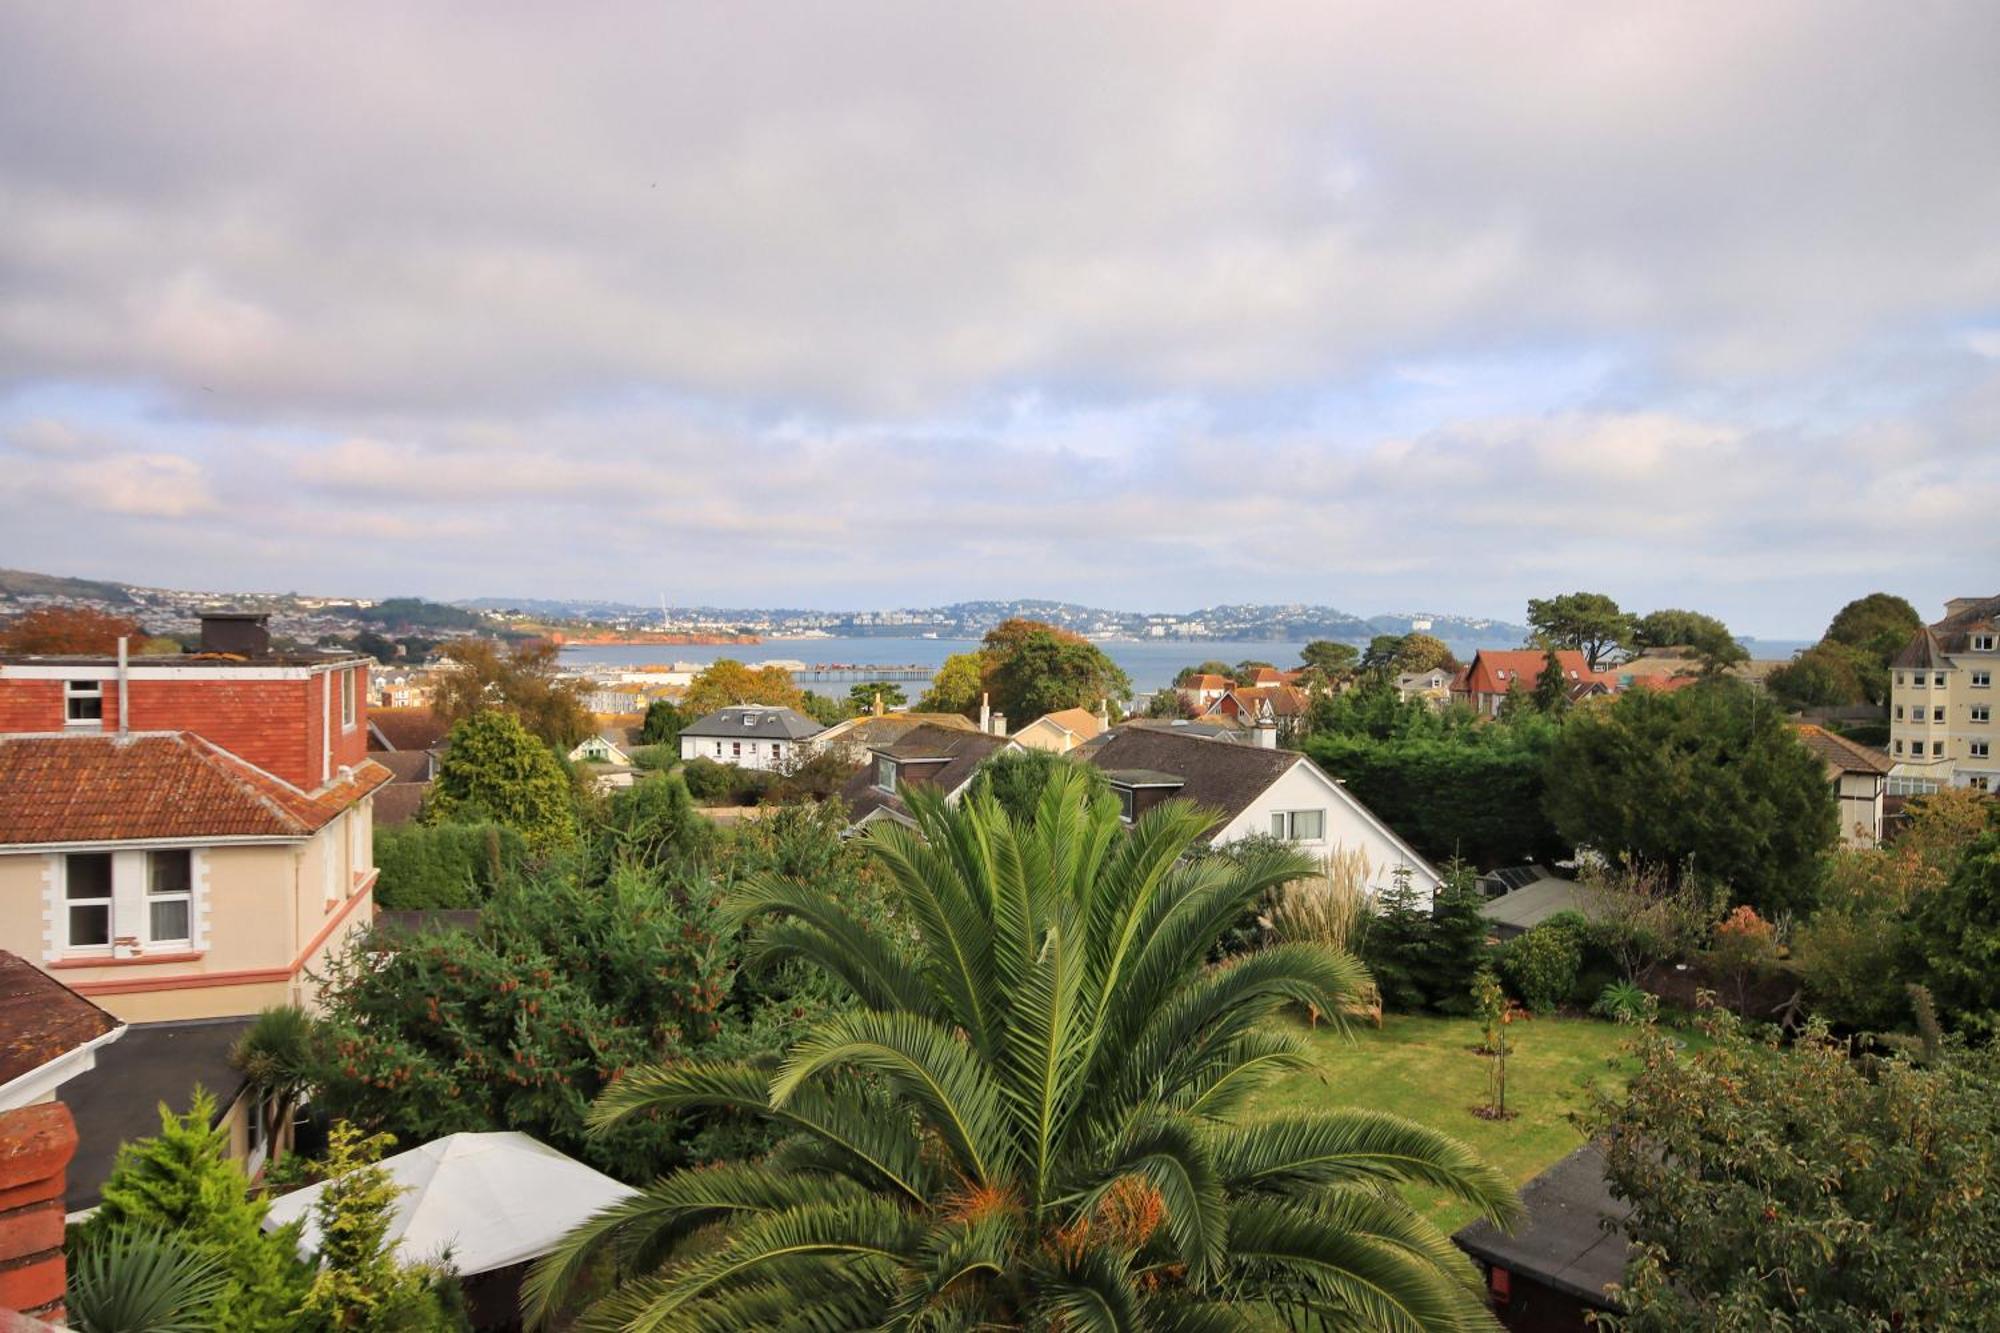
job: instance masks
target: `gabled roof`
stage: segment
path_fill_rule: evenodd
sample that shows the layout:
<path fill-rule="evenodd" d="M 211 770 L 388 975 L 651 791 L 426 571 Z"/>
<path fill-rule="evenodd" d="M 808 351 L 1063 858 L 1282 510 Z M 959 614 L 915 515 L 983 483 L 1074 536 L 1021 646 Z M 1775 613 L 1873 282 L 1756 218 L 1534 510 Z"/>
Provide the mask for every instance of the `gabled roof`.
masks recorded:
<path fill-rule="evenodd" d="M 1259 796 L 1303 758 L 1299 753 L 1230 743 L 1165 731 L 1120 726 L 1073 752 L 1109 774 L 1136 773 L 1171 775 L 1182 781 L 1174 795 L 1216 812 L 1220 816 L 1203 837 L 1212 837 L 1251 805 Z"/>
<path fill-rule="evenodd" d="M 426 783 L 433 777 L 433 765 L 435 761 L 429 752 L 421 750 L 409 751 L 396 750 L 375 752 L 372 761 L 389 770 L 397 783 Z"/>
<path fill-rule="evenodd" d="M 1310 695 L 1294 686 L 1280 684 L 1236 688 L 1209 706 L 1208 714 L 1240 716 L 1247 719 L 1257 717 L 1261 705 L 1268 705 L 1274 718 L 1292 718 L 1304 716 L 1310 708 Z"/>
<path fill-rule="evenodd" d="M 1802 723 L 1796 725 L 1795 730 L 1806 747 L 1828 767 L 1837 771 L 1887 775 L 1895 762 L 1886 754 L 1815 725 Z"/>
<path fill-rule="evenodd" d="M 119 1021 L 31 963 L 11 953 L 0 950 L 0 1088 L 26 1077 L 118 1029 Z"/>
<path fill-rule="evenodd" d="M 812 740 L 816 747 L 838 745 L 871 749 L 887 746 L 916 728 L 927 725 L 968 732 L 976 732 L 977 726 L 962 714 L 901 712 L 877 715 L 867 714 L 837 723 L 816 735 Z"/>
<path fill-rule="evenodd" d="M 707 715 L 681 730 L 681 735 L 703 738 L 765 740 L 800 740 L 812 737 L 825 730 L 816 722 L 788 706 L 738 705 L 723 708 Z"/>
<path fill-rule="evenodd" d="M 451 728 L 427 708 L 382 709 L 369 710 L 370 748 L 392 751 L 428 750 L 437 748 L 445 742 Z"/>
<path fill-rule="evenodd" d="M 1522 690 L 1532 690 L 1546 666 L 1547 653 L 1540 649 L 1496 650 L 1481 649 L 1468 669 L 1463 689 L 1473 694 L 1505 694 L 1518 680 Z M 1618 677 L 1609 673 L 1590 671 L 1584 654 L 1578 650 L 1562 649 L 1555 653 L 1566 680 L 1572 684 L 1594 680 L 1615 691 Z"/>
<path fill-rule="evenodd" d="M 1098 715 L 1082 708 L 1069 708 L 1048 713 L 1027 725 L 1031 726 L 1046 723 L 1084 739 L 1088 739 L 1101 733 L 1105 728 L 1103 721 Z"/>
<path fill-rule="evenodd" d="M 1196 691 L 1228 690 L 1234 686 L 1234 681 L 1227 677 L 1212 673 L 1203 673 L 1190 678 L 1178 688 L 1183 690 Z"/>
<path fill-rule="evenodd" d="M 388 769 L 366 760 L 349 775 L 309 794 L 186 731 L 157 733 L 0 736 L 0 846 L 114 842 L 138 839 L 198 839 L 228 837 L 291 839 L 307 837 L 392 778 Z"/>
<path fill-rule="evenodd" d="M 928 785 L 948 796 L 963 787 L 987 758 L 1013 743 L 1006 738 L 981 732 L 927 725 L 912 730 L 893 744 L 873 750 L 872 755 L 884 755 L 900 763 L 920 764 L 919 776 Z M 874 813 L 885 810 L 900 817 L 906 814 L 902 799 L 876 787 L 876 765 L 872 759 L 844 784 L 842 795 L 856 824 Z"/>

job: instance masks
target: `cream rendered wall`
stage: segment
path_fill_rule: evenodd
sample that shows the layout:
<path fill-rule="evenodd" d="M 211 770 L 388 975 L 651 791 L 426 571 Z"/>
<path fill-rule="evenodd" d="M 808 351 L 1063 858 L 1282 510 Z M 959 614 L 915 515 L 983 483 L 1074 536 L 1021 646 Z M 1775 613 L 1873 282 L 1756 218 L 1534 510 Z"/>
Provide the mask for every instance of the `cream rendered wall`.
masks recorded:
<path fill-rule="evenodd" d="M 1837 784 L 1841 837 L 1843 844 L 1850 847 L 1873 847 L 1879 842 L 1882 826 L 1885 779 L 1875 774 L 1842 772 Z"/>
<path fill-rule="evenodd" d="M 1366 813 L 1358 802 L 1308 761 L 1300 759 L 1212 839 L 1217 846 L 1249 837 L 1270 834 L 1272 813 L 1283 811 L 1324 809 L 1326 838 L 1320 841 L 1296 843 L 1302 852 L 1318 857 L 1337 850 L 1361 849 L 1369 864 L 1368 888 L 1378 894 L 1393 886 L 1396 867 L 1407 865 L 1419 901 L 1427 906 L 1441 881 L 1435 871 Z"/>
<path fill-rule="evenodd" d="M 1012 739 L 1024 748 L 1042 750 L 1060 754 L 1070 751 L 1078 741 L 1078 737 L 1070 731 L 1044 719 L 1039 719 L 1014 734 Z"/>
<path fill-rule="evenodd" d="M 145 1022 L 242 1015 L 285 1003 L 314 1004 L 316 987 L 308 972 L 321 972 L 329 955 L 342 949 L 373 920 L 371 802 L 364 802 L 300 843 L 196 846 L 194 912 L 195 957 L 149 963 L 143 955 L 118 959 L 63 958 L 56 952 L 55 856 L 39 853 L 0 853 L 0 946 L 37 962 L 125 1022 Z M 113 910 L 123 917 L 123 895 Z M 126 933 L 115 919 L 114 934 Z"/>

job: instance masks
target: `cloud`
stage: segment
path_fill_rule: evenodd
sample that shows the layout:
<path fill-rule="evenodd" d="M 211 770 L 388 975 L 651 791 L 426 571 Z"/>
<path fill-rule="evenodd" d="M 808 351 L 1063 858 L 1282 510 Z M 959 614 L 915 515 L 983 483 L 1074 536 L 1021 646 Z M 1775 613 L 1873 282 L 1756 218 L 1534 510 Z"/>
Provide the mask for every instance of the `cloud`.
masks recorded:
<path fill-rule="evenodd" d="M 54 561 L 182 567 L 210 582 L 251 570 L 307 587 L 363 576 L 406 591 L 563 592 L 849 604 L 1023 591 L 1174 606 L 1224 599 L 1453 606 L 1513 616 L 1525 596 L 1589 574 L 1683 602 L 1713 596 L 1773 627 L 1807 632 L 1870 577 L 1935 601 L 1996 550 L 1990 513 L 2000 302 L 1999 28 L 1978 5 L 1926 13 L 1784 0 L 1774 4 L 1427 10 L 1409 5 L 1076 7 L 606 5 L 583 13 L 445 5 L 143 9 L 15 8 L 0 14 L 0 426 L 14 438 L 0 521 Z M 163 518 L 219 511 L 239 539 L 164 530 Z M 302 535 L 352 538 L 336 560 Z"/>

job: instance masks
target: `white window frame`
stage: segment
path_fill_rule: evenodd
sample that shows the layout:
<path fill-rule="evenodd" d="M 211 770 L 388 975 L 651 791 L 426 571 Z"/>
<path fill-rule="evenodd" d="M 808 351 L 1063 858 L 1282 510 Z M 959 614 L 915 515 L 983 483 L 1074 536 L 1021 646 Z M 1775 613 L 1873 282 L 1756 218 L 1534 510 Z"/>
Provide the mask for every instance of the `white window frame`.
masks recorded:
<path fill-rule="evenodd" d="M 104 852 L 65 853 L 61 858 L 60 883 L 57 887 L 57 934 L 61 944 L 60 954 L 64 956 L 111 956 L 117 940 L 116 888 L 117 866 L 114 853 Z M 74 900 L 69 893 L 70 863 L 79 856 L 103 856 L 107 869 L 105 896 Z M 78 943 L 73 940 L 71 932 L 71 912 L 74 907 L 103 907 L 106 939 L 101 943 Z"/>
<path fill-rule="evenodd" d="M 885 756 L 877 756 L 875 788 L 893 794 L 898 776 L 898 766 L 896 761 Z"/>
<path fill-rule="evenodd" d="M 1318 843 L 1326 841 L 1327 812 L 1324 807 L 1272 811 L 1271 819 L 1272 836 L 1291 842 Z M 1318 835 L 1311 837 L 1301 837 L 1297 831 L 1300 816 L 1316 816 L 1319 822 Z"/>
<path fill-rule="evenodd" d="M 1941 688 L 1945 686 L 1947 682 L 1946 674 L 1942 672 L 1935 672 L 1933 678 L 1933 683 L 1935 687 Z"/>
<path fill-rule="evenodd" d="M 1975 723 L 1986 723 L 1990 721 L 1990 706 L 1982 704 L 1970 705 L 1971 721 Z"/>
<path fill-rule="evenodd" d="M 1931 720 L 1934 722 L 1941 722 L 1945 721 L 1945 708 L 1941 706 L 1933 707 Z"/>
<path fill-rule="evenodd" d="M 1992 634 L 1974 635 L 1972 641 L 1972 651 L 1989 652 L 1995 650 L 1996 642 L 1996 636 Z"/>
<path fill-rule="evenodd" d="M 145 855 L 144 912 L 140 937 L 146 946 L 177 945 L 192 949 L 195 937 L 195 899 L 194 890 L 196 875 L 195 855 L 191 848 L 150 850 Z M 186 888 L 161 894 L 155 891 L 155 868 L 159 857 L 176 855 L 186 857 Z M 157 936 L 153 933 L 153 907 L 158 903 L 177 902 L 184 903 L 187 930 L 183 935 Z"/>
<path fill-rule="evenodd" d="M 1975 671 L 1971 672 L 1971 688 L 1989 688 L 1991 684 L 1991 673 L 1987 671 Z"/>
<path fill-rule="evenodd" d="M 1122 822 L 1129 824 L 1134 823 L 1136 808 L 1136 793 L 1132 788 L 1124 787 L 1114 787 L 1120 806 L 1120 817 Z"/>
<path fill-rule="evenodd" d="M 357 724 L 356 672 L 352 667 L 340 672 L 340 703 L 342 731 L 352 731 Z"/>
<path fill-rule="evenodd" d="M 64 726 L 68 728 L 102 730 L 104 718 L 105 694 L 103 679 L 89 680 L 65 679 L 64 684 Z M 75 705 L 87 702 L 96 704 L 96 715 L 79 717 L 72 711 Z"/>
<path fill-rule="evenodd" d="M 1986 758 L 1990 756 L 1990 743 L 1984 740 L 1974 740 L 1969 743 L 1969 753 L 1971 758 Z"/>

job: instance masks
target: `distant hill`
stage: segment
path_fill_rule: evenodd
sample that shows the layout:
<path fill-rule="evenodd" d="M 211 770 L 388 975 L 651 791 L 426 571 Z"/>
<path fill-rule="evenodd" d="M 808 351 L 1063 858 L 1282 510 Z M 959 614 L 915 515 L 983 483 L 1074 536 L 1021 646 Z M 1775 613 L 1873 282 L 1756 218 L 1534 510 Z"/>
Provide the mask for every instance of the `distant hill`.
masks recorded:
<path fill-rule="evenodd" d="M 128 605 L 134 600 L 123 586 L 111 583 L 15 570 L 0 569 L 0 597 L 11 598 L 28 596 L 65 598 Z"/>

